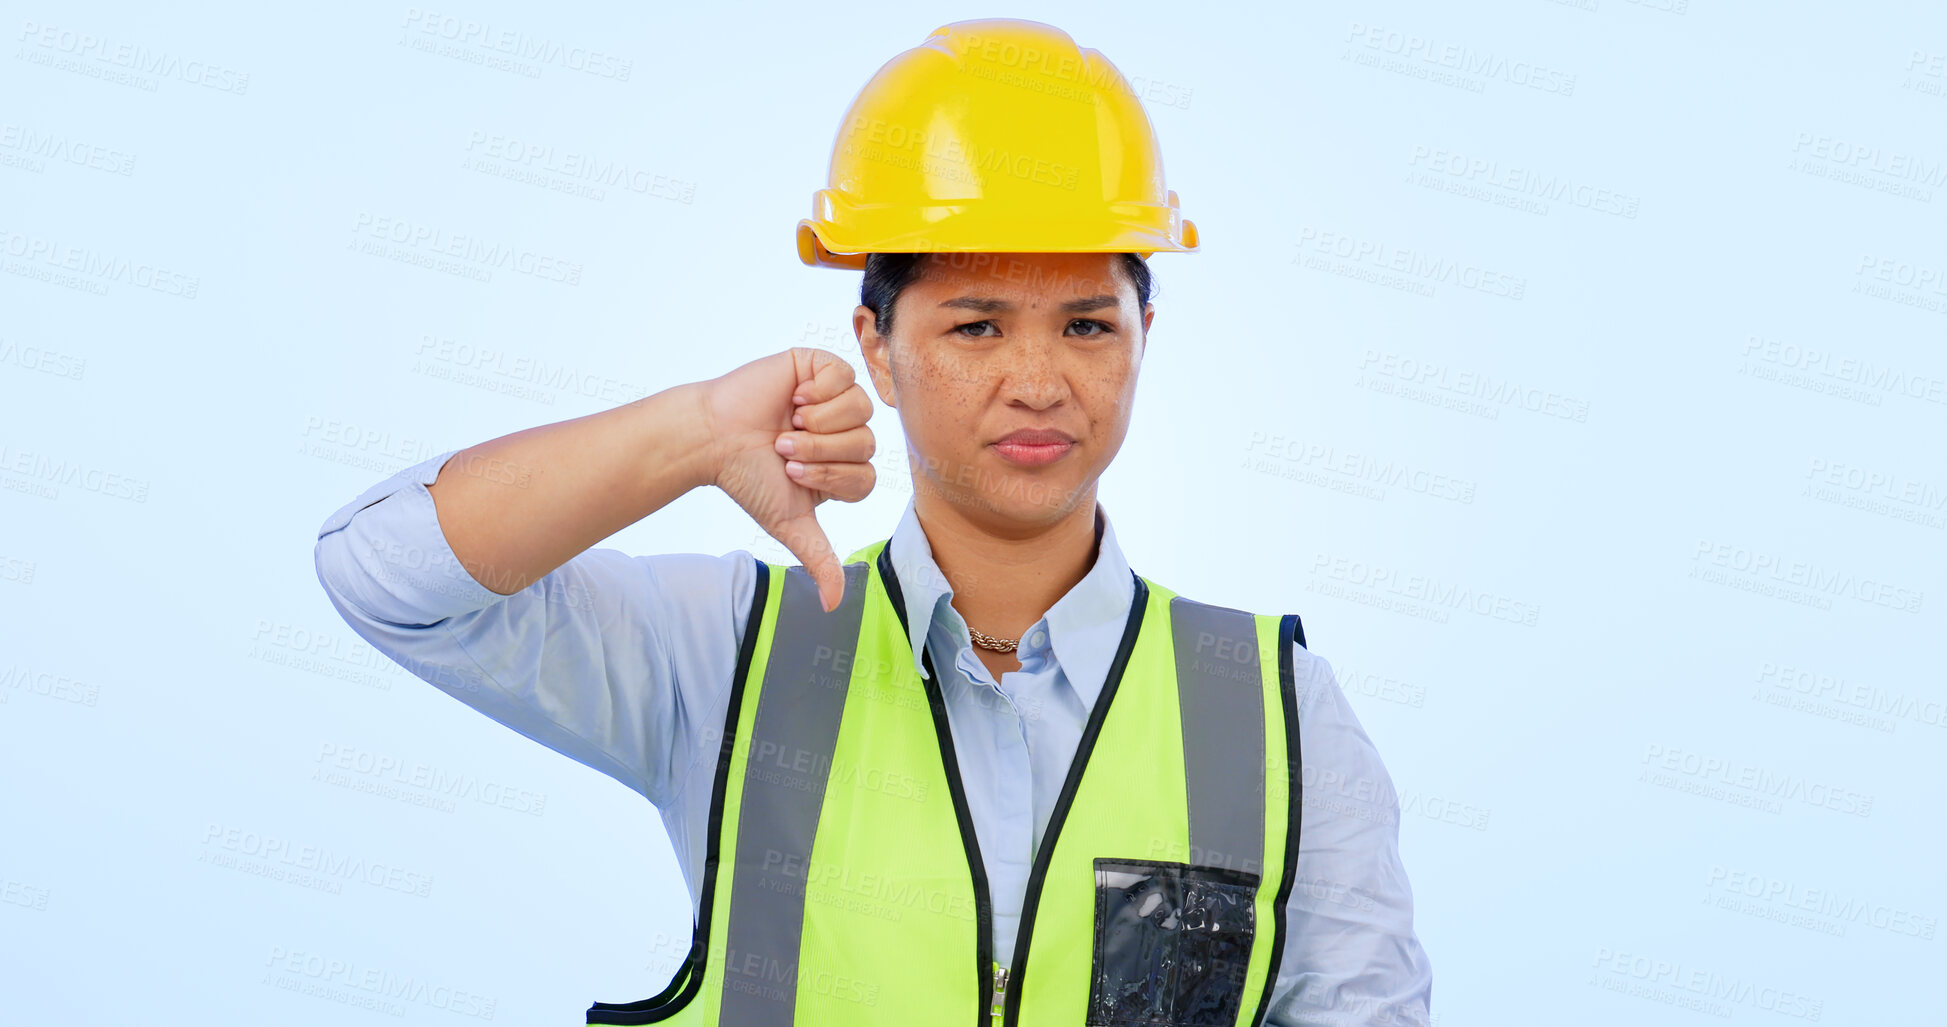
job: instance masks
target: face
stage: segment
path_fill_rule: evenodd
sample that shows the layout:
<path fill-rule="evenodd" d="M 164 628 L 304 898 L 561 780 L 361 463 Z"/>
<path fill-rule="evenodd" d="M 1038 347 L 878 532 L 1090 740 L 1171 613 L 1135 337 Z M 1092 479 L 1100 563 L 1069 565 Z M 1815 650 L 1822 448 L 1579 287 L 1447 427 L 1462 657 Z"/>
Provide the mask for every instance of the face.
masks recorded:
<path fill-rule="evenodd" d="M 853 313 L 861 351 L 880 399 L 898 410 L 904 426 L 918 507 L 944 501 L 964 516 L 999 534 L 1029 535 L 1076 511 L 1093 517 L 1096 482 L 1117 453 L 1126 433 L 1146 335 L 1154 314 L 1153 303 L 1138 309 L 1136 293 L 1116 253 L 980 253 L 929 255 L 896 302 L 890 339 L 877 335 L 871 310 L 861 305 Z"/>

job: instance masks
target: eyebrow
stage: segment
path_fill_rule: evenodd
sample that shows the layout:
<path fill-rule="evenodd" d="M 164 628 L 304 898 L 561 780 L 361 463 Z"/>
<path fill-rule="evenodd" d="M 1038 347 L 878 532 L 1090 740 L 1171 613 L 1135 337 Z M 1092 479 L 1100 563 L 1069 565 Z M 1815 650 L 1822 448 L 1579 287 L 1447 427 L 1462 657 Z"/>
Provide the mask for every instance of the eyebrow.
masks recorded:
<path fill-rule="evenodd" d="M 961 296 L 942 302 L 939 306 L 943 308 L 964 308 L 983 313 L 1001 313 L 1013 310 L 1015 305 L 1005 300 L 970 296 Z M 1064 313 L 1078 313 L 1119 306 L 1119 299 L 1109 295 L 1097 295 L 1063 302 L 1058 309 Z"/>

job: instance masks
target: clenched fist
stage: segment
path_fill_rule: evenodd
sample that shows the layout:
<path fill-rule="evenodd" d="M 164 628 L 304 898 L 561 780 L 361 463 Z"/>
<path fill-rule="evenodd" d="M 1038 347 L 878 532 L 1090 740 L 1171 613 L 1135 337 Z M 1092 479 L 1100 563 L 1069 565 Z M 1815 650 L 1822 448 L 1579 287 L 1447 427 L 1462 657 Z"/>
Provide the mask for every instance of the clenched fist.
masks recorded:
<path fill-rule="evenodd" d="M 839 559 L 814 515 L 815 505 L 829 498 L 855 503 L 868 495 L 877 481 L 873 464 L 875 439 L 867 424 L 873 409 L 870 398 L 845 360 L 821 349 L 794 347 L 790 350 L 755 360 L 707 383 L 702 416 L 721 457 L 715 483 L 805 566 L 817 584 L 825 611 L 835 609 L 843 596 L 844 578 Z"/>

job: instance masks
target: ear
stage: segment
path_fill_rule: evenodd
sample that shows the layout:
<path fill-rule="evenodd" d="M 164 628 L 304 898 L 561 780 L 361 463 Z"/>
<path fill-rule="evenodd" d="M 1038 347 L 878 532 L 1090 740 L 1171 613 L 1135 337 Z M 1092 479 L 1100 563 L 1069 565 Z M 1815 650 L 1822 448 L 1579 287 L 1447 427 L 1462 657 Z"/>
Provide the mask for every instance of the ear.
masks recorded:
<path fill-rule="evenodd" d="M 890 365 L 890 340 L 877 333 L 875 315 L 869 307 L 859 304 L 853 314 L 853 325 L 860 351 L 876 392 L 883 403 L 895 410 L 898 405 Z"/>

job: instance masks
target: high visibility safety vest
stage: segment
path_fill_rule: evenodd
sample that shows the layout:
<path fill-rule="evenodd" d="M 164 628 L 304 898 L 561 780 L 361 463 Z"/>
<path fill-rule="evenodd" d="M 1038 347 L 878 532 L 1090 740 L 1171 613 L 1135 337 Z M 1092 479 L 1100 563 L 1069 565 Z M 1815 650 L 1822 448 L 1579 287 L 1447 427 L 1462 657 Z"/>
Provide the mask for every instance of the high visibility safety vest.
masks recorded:
<path fill-rule="evenodd" d="M 884 539 L 848 557 L 843 602 L 827 614 L 804 567 L 760 563 L 716 764 L 698 914 L 689 955 L 665 991 L 642 1002 L 591 1005 L 588 1025 L 1072 1027 L 1076 1025 L 1256 1025 L 1263 1020 L 1275 980 L 1297 857 L 1301 770 L 1292 644 L 1305 644 L 1298 616 L 1260 615 L 1189 601 L 1139 575 L 1124 632 L 1033 862 L 1015 949 L 1005 971 L 992 953 L 991 899 L 930 653 L 925 680 L 915 671 L 901 590 Z"/>

